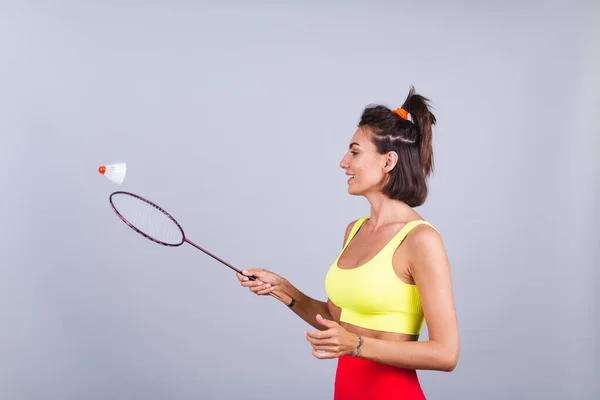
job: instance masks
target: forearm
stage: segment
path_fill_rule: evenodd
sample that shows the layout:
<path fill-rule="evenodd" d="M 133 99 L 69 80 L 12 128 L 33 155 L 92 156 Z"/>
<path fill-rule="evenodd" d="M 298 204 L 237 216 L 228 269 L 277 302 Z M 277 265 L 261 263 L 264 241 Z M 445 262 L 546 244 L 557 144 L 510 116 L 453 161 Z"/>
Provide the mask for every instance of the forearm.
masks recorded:
<path fill-rule="evenodd" d="M 290 283 L 287 280 L 283 285 L 278 288 L 280 290 L 290 297 L 295 301 L 291 309 L 293 312 L 313 327 L 323 331 L 324 327 L 317 322 L 316 315 L 319 314 L 323 317 L 328 319 L 332 319 L 326 303 L 312 298 L 306 295 Z"/>
<path fill-rule="evenodd" d="M 360 357 L 385 364 L 407 369 L 424 370 L 453 371 L 458 360 L 458 347 L 447 345 L 434 341 L 398 341 L 375 339 L 367 337 L 363 337 L 363 342 Z"/>

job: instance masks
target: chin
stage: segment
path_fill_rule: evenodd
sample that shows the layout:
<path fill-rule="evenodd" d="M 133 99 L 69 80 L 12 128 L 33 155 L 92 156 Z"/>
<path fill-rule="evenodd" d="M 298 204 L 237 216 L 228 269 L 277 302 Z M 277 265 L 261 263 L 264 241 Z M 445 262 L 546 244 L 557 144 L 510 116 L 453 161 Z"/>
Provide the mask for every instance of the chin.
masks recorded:
<path fill-rule="evenodd" d="M 347 191 L 349 195 L 362 195 L 362 192 L 351 187 L 349 187 Z"/>

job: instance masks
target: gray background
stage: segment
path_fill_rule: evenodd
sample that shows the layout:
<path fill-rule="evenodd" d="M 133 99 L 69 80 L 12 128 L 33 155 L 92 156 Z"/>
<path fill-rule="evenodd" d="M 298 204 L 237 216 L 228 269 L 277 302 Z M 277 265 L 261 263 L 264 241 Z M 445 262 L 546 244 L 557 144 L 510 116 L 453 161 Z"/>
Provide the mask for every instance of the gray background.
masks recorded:
<path fill-rule="evenodd" d="M 435 134 L 435 168 L 429 201 L 418 210 L 442 232 L 451 262 L 461 337 L 461 358 L 454 373 L 419 372 L 428 399 L 598 399 L 598 316 L 599 138 L 600 5 L 596 2 L 441 2 L 418 5 L 414 2 L 308 2 L 278 5 L 266 2 L 206 4 L 165 0 L 92 2 L 0 2 L 0 144 L 1 148 L 0 313 L 0 399 L 331 399 L 336 361 L 315 360 L 303 335 L 306 324 L 270 297 L 257 297 L 240 288 L 232 272 L 189 245 L 172 250 L 149 242 L 122 225 L 108 205 L 108 194 L 120 188 L 149 197 L 172 212 L 182 222 L 190 239 L 240 267 L 264 267 L 280 273 L 311 296 L 325 299 L 324 276 L 340 250 L 346 223 L 370 212 L 365 199 L 347 196 L 344 172 L 338 165 L 364 106 L 375 101 L 397 108 L 411 85 L 433 100 L 439 122 Z M 97 173 L 100 164 L 126 160 L 129 169 L 125 183 L 119 188 Z"/>

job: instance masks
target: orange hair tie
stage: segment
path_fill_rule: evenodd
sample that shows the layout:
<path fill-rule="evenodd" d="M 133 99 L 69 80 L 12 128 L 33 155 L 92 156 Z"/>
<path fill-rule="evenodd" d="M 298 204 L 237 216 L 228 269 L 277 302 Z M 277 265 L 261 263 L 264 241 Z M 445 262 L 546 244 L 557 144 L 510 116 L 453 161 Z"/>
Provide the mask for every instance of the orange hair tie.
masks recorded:
<path fill-rule="evenodd" d="M 406 120 L 410 119 L 409 118 L 409 116 L 408 111 L 402 108 L 398 108 L 392 111 L 402 118 Z"/>

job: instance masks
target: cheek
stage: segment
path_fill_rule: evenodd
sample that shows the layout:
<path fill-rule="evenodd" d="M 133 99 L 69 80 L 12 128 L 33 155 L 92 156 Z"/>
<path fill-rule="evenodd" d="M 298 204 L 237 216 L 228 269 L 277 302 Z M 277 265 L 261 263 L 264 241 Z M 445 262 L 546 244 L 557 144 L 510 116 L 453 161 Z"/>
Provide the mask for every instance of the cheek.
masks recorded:
<path fill-rule="evenodd" d="M 380 168 L 378 163 L 373 161 L 369 163 L 364 163 L 355 169 L 357 174 L 360 174 L 361 180 L 362 181 L 369 184 L 378 184 L 384 176 Z"/>
<path fill-rule="evenodd" d="M 361 172 L 366 175 L 372 176 L 377 170 L 376 164 L 373 160 L 365 158 L 364 159 L 358 160 L 355 164 L 355 168 L 356 170 Z"/>

